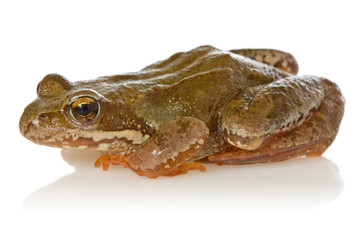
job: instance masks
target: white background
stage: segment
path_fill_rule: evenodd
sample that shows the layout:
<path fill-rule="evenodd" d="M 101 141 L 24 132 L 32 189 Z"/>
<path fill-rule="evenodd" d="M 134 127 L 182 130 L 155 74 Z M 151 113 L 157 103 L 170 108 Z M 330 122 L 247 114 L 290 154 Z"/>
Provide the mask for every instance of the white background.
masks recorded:
<path fill-rule="evenodd" d="M 360 161 L 358 152 L 359 122 L 359 28 L 360 18 L 356 1 L 226 1 L 81 1 L 5 1 L 0 2 L 0 17 L 1 125 L 0 212 L 0 239 L 113 239 L 203 239 L 207 238 L 230 239 L 360 239 L 359 228 L 360 209 L 359 205 Z M 340 86 L 347 101 L 346 111 L 338 137 L 323 157 L 310 159 L 300 158 L 280 163 L 245 166 L 209 166 L 206 173 L 195 172 L 174 178 L 145 179 L 121 167 L 112 167 L 107 173 L 92 167 L 97 153 L 66 151 L 35 145 L 22 137 L 18 130 L 18 121 L 25 106 L 36 97 L 35 90 L 38 82 L 48 73 L 57 72 L 73 81 L 137 70 L 155 61 L 166 58 L 177 51 L 185 51 L 204 44 L 210 44 L 222 49 L 247 48 L 276 48 L 291 52 L 299 61 L 300 73 L 326 76 Z"/>

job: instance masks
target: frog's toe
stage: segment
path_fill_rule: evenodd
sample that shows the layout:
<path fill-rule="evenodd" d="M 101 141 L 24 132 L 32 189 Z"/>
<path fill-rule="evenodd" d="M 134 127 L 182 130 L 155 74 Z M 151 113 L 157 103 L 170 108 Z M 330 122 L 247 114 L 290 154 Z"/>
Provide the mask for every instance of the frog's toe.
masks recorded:
<path fill-rule="evenodd" d="M 102 166 L 105 171 L 107 170 L 109 165 L 107 163 L 109 160 L 109 156 L 107 155 L 103 155 L 99 157 L 96 161 L 94 165 L 96 168 L 100 168 Z M 108 165 L 107 166 L 107 167 L 104 166 Z"/>
<path fill-rule="evenodd" d="M 115 165 L 123 165 L 124 167 L 128 167 L 125 161 L 125 155 L 115 154 L 113 155 L 103 155 L 98 158 L 94 164 L 96 168 L 98 168 L 102 166 L 103 170 L 106 171 L 109 169 L 110 164 Z"/>

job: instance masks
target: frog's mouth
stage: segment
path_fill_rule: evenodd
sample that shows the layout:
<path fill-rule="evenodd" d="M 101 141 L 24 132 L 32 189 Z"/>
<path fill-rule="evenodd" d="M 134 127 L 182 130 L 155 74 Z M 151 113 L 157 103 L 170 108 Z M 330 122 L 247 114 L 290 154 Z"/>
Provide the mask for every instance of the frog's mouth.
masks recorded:
<path fill-rule="evenodd" d="M 67 124 L 66 120 L 61 112 L 57 112 L 53 113 L 44 113 L 38 114 L 38 116 L 34 118 L 29 118 L 29 116 L 35 116 L 32 114 L 24 113 L 20 120 L 19 128 L 24 137 L 35 143 L 52 147 L 79 149 L 94 149 L 104 151 L 108 151 L 127 152 L 134 148 L 145 141 L 151 136 L 145 135 L 140 131 L 134 130 L 106 131 L 93 129 L 85 129 L 77 128 L 71 125 Z"/>
<path fill-rule="evenodd" d="M 150 136 L 148 135 L 143 136 L 141 132 L 133 130 L 112 131 L 88 130 L 75 129 L 71 130 L 67 130 L 65 134 L 61 134 L 55 137 L 55 142 L 53 139 L 47 142 L 47 144 L 54 144 L 58 147 L 66 149 L 93 149 L 102 151 L 121 152 L 128 152 L 134 149 L 142 143 L 146 141 Z"/>

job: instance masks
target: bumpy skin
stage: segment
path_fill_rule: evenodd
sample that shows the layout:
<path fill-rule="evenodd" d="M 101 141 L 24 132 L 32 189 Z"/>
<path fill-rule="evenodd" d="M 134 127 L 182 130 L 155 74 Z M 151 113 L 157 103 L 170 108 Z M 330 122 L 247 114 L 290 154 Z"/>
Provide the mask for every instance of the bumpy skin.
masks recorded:
<path fill-rule="evenodd" d="M 223 51 L 210 46 L 202 46 L 187 52 L 176 53 L 168 59 L 153 64 L 138 72 L 102 77 L 88 81 L 70 82 L 60 75 L 54 74 L 47 75 L 38 85 L 38 98 L 26 108 L 20 122 L 20 130 L 25 137 L 36 143 L 55 147 L 84 149 L 92 148 L 108 152 L 109 156 L 104 156 L 98 160 L 97 165 L 121 164 L 132 169 L 140 175 L 155 177 L 162 175 L 174 175 L 185 172 L 190 169 L 202 169 L 199 164 L 185 165 L 185 161 L 201 159 L 205 162 L 213 162 L 231 164 L 276 161 L 300 155 L 321 154 L 333 141 L 338 131 L 344 110 L 344 100 L 337 86 L 324 78 L 312 76 L 294 76 L 298 69 L 295 59 L 289 54 L 278 50 L 250 49 Z M 77 121 L 71 113 L 72 102 L 82 96 L 89 96 L 97 101 L 100 109 L 94 119 L 84 123 Z M 178 130 L 179 122 L 188 127 Z"/>
<path fill-rule="evenodd" d="M 256 61 L 264 63 L 268 65 L 273 66 L 284 71 L 294 74 L 297 74 L 298 70 L 298 65 L 295 59 L 291 54 L 277 50 L 271 49 L 239 49 L 235 50 L 231 50 L 230 52 L 238 54 L 247 57 Z"/>

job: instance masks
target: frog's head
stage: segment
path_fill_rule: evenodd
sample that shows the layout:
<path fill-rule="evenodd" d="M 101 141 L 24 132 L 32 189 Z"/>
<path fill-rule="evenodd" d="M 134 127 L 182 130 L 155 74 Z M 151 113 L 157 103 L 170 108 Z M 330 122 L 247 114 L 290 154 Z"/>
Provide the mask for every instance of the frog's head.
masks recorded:
<path fill-rule="evenodd" d="M 48 74 L 39 84 L 37 90 L 38 97 L 30 104 L 25 109 L 20 121 L 20 130 L 23 136 L 35 143 L 54 147 L 83 149 L 90 148 L 106 151 L 117 151 L 121 152 L 130 150 L 135 146 L 142 143 L 149 137 L 147 129 L 143 125 L 141 121 L 133 117 L 131 113 L 124 105 L 122 101 L 114 98 L 107 94 L 101 95 L 100 91 L 105 89 L 105 93 L 109 92 L 109 86 L 96 82 L 78 82 L 72 83 L 63 77 L 57 74 Z"/>

